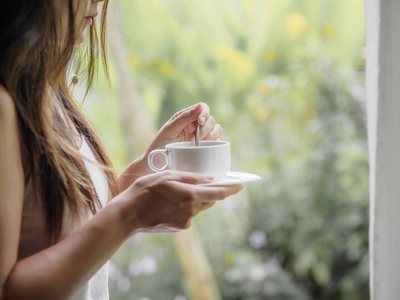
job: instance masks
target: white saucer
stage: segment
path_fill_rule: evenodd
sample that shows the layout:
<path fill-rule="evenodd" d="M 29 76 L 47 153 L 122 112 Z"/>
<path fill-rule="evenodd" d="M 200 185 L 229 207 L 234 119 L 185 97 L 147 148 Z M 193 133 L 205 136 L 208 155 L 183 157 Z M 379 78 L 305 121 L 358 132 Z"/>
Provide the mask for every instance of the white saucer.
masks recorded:
<path fill-rule="evenodd" d="M 250 182 L 256 181 L 261 179 L 261 177 L 257 175 L 249 173 L 233 171 L 228 172 L 228 173 L 226 178 L 220 181 L 206 184 L 201 184 L 204 186 L 223 186 L 232 185 Z"/>

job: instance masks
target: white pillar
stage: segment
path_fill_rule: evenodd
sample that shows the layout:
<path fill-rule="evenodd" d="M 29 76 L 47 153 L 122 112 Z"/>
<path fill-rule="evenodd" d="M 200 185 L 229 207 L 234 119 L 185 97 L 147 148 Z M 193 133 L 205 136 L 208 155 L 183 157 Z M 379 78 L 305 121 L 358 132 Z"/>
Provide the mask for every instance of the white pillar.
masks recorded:
<path fill-rule="evenodd" d="M 400 0 L 366 0 L 366 71 L 367 103 L 370 173 L 370 277 L 371 299 L 376 300 L 400 300 Z"/>

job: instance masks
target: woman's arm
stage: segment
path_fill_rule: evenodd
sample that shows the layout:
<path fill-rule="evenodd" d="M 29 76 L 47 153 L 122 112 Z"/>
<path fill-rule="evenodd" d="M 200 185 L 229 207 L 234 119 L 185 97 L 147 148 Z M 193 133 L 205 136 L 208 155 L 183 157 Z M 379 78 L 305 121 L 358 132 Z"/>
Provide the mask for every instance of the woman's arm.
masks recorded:
<path fill-rule="evenodd" d="M 18 126 L 16 114 L 13 102 L 4 88 L 0 84 L 0 299 L 2 299 L 2 288 L 17 259 L 23 203 L 24 189 L 24 175 L 20 151 L 20 146 L 18 132 Z"/>
<path fill-rule="evenodd" d="M 119 194 L 124 191 L 139 178 L 145 175 L 151 174 L 153 172 L 149 167 L 147 163 L 147 157 L 149 152 L 145 151 L 147 152 L 141 156 L 131 163 L 128 166 L 124 171 L 119 174 L 116 180 L 117 182 Z M 110 196 L 109 199 L 110 201 Z"/>
<path fill-rule="evenodd" d="M 117 207 L 118 203 L 110 205 L 88 224 L 77 233 L 50 248 L 17 262 L 17 258 L 20 235 L 25 182 L 20 149 L 16 111 L 12 100 L 6 91 L 0 85 L 0 299 L 60 299 L 69 295 L 75 291 L 97 271 L 106 260 L 110 257 L 132 229 L 128 230 L 126 224 L 121 224 L 122 220 Z"/>
<path fill-rule="evenodd" d="M 24 192 L 24 178 L 19 145 L 16 115 L 12 101 L 4 91 L 0 89 L 0 287 L 0 299 L 64 299 L 74 294 L 112 255 L 127 238 L 137 232 L 175 232 L 189 227 L 191 218 L 212 205 L 214 201 L 225 198 L 241 190 L 241 185 L 225 187 L 202 187 L 197 184 L 210 181 L 197 174 L 178 172 L 165 172 L 141 177 L 116 197 L 87 223 L 69 236 L 51 247 L 18 261 L 17 260 Z"/>
<path fill-rule="evenodd" d="M 132 229 L 127 224 L 123 224 L 119 206 L 117 202 L 113 202 L 100 212 L 80 229 L 55 245 L 17 262 L 13 260 L 13 268 L 9 271 L 8 276 L 2 283 L 3 295 L 0 299 L 66 299 L 79 290 L 113 254 L 129 235 Z M 7 261 L 6 255 L 1 255 L 0 261 Z M 13 248 L 14 252 L 17 253 L 17 249 Z"/>
<path fill-rule="evenodd" d="M 124 192 L 119 195 L 80 229 L 53 246 L 17 262 L 14 261 L 14 265 L 3 285 L 3 299 L 64 299 L 74 294 L 112 255 L 129 236 L 138 232 L 162 233 L 169 232 L 177 232 L 190 226 L 190 220 L 197 214 L 213 205 L 214 201 L 223 199 L 241 190 L 243 186 L 217 187 L 201 187 L 196 184 L 210 181 L 196 174 L 179 172 L 166 172 L 142 177 Z M 7 261 L 6 255 L 2 255 L 1 260 Z"/>

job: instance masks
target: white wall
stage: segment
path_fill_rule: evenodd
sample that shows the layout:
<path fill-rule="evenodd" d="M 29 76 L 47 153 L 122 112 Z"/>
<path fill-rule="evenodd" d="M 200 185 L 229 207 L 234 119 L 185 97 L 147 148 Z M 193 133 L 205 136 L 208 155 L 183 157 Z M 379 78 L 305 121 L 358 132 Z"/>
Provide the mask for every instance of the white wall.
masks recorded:
<path fill-rule="evenodd" d="M 370 277 L 371 299 L 382 300 L 400 299 L 400 0 L 366 0 L 366 42 L 367 74 L 366 78 L 367 94 L 368 124 L 370 171 Z"/>

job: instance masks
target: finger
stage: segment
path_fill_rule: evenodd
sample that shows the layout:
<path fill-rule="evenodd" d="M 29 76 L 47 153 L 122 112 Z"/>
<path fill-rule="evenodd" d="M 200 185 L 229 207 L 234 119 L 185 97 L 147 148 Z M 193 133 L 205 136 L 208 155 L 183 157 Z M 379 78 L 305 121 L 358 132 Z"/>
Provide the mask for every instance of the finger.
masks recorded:
<path fill-rule="evenodd" d="M 243 189 L 243 185 L 241 184 L 236 184 L 238 185 L 222 186 L 196 186 L 196 188 L 198 188 L 197 194 L 197 198 L 202 202 L 212 202 L 220 200 L 222 200 L 235 194 L 239 192 Z"/>
<path fill-rule="evenodd" d="M 178 171 L 166 171 L 162 173 L 157 173 L 161 175 L 159 176 L 165 177 L 166 180 L 171 181 L 175 181 L 194 185 L 201 184 L 209 183 L 213 181 L 214 179 L 213 177 L 205 176 L 201 174 L 197 173 Z"/>
<path fill-rule="evenodd" d="M 210 116 L 207 121 L 204 125 L 200 127 L 200 140 L 204 139 L 213 129 L 216 123 L 214 118 L 211 116 Z"/>
<path fill-rule="evenodd" d="M 194 140 L 195 139 L 196 127 L 196 123 L 194 122 L 190 123 L 189 124 L 185 129 L 184 129 L 186 137 L 185 140 L 190 141 Z"/>
<path fill-rule="evenodd" d="M 200 213 L 201 212 L 210 208 L 216 203 L 214 202 L 198 202 L 196 203 L 192 203 L 191 205 L 187 205 L 181 208 L 177 214 L 176 215 L 175 224 L 185 224 L 189 222 L 190 225 L 190 220 Z"/>
<path fill-rule="evenodd" d="M 186 206 L 198 201 L 197 190 L 190 188 L 200 184 L 207 183 L 211 183 L 214 179 L 211 177 L 207 177 L 200 174 L 194 173 L 174 171 L 163 172 L 164 176 L 158 179 L 158 192 L 166 198 L 175 203 L 181 207 Z"/>
<path fill-rule="evenodd" d="M 170 128 L 174 128 L 172 129 L 176 132 L 181 132 L 185 127 L 191 123 L 194 123 L 201 112 L 202 107 L 201 104 L 197 104 L 186 110 L 185 111 L 179 112 L 173 116 L 167 125 Z"/>
<path fill-rule="evenodd" d="M 176 233 L 182 231 L 182 229 L 178 229 L 177 227 L 172 224 L 168 223 L 169 224 L 164 224 L 158 227 L 154 228 L 148 228 L 139 230 L 139 232 L 154 233 Z"/>
<path fill-rule="evenodd" d="M 202 139 L 205 140 L 217 140 L 221 135 L 223 131 L 221 125 L 217 124 L 216 124 L 209 134 Z"/>
<path fill-rule="evenodd" d="M 200 103 L 195 103 L 197 104 L 194 104 L 186 108 L 179 111 L 173 115 L 171 119 L 173 120 L 180 116 L 182 114 L 192 109 Z"/>
<path fill-rule="evenodd" d="M 197 118 L 197 122 L 202 126 L 206 123 L 210 116 L 210 110 L 208 105 L 204 103 L 201 102 L 199 103 L 201 107 L 202 108 L 200 113 Z"/>
<path fill-rule="evenodd" d="M 202 202 L 198 204 L 197 208 L 196 215 L 201 212 L 210 208 L 215 205 L 215 201 L 213 202 Z"/>
<path fill-rule="evenodd" d="M 179 201 L 183 203 L 182 205 L 187 205 L 191 203 L 197 203 L 212 202 L 224 199 L 237 193 L 243 189 L 243 185 L 241 184 L 226 186 L 209 186 L 189 185 L 181 182 L 173 181 L 175 182 L 170 181 L 170 187 L 172 190 L 179 191 L 174 196 L 172 192 L 171 195 L 175 201 Z"/>
<path fill-rule="evenodd" d="M 185 228 L 189 228 L 191 223 L 191 219 L 193 218 L 203 211 L 204 211 L 212 207 L 215 203 L 216 202 L 203 202 L 205 203 L 199 202 L 201 203 L 194 203 L 190 205 L 188 205 L 182 209 L 181 210 L 180 216 L 177 217 L 175 225 L 176 224 L 181 225 L 186 223 Z"/>
<path fill-rule="evenodd" d="M 168 228 L 169 228 L 169 232 L 175 233 L 187 229 L 191 226 L 191 220 L 186 221 L 188 222 L 180 223 L 168 223 L 164 225 Z"/>
<path fill-rule="evenodd" d="M 216 124 L 215 119 L 211 116 L 210 115 L 206 122 L 203 126 L 200 126 L 200 132 L 199 136 L 200 140 L 202 140 L 212 132 Z M 192 132 L 188 138 L 188 140 L 194 140 L 196 132 L 195 131 L 195 124 L 193 127 L 194 131 Z M 221 128 L 221 134 L 222 132 L 222 126 Z M 219 125 L 218 125 L 219 127 L 221 126 Z"/>

